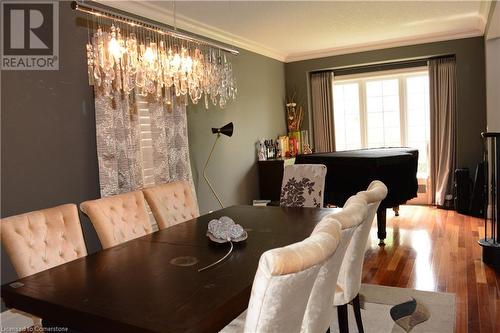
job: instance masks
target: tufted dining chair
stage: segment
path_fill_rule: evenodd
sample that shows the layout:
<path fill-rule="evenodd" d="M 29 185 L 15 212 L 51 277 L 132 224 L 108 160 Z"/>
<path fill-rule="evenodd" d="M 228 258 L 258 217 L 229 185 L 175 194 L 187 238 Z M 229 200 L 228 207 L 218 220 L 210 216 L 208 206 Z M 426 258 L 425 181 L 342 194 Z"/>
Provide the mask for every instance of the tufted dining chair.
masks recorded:
<path fill-rule="evenodd" d="M 367 213 L 359 228 L 356 229 L 346 251 L 339 274 L 334 299 L 334 304 L 337 308 L 340 333 L 348 332 L 347 305 L 352 301 L 357 326 L 360 333 L 364 332 L 362 323 L 359 296 L 359 291 L 361 287 L 362 271 L 367 242 L 372 224 L 378 208 L 382 200 L 387 196 L 388 190 L 383 182 L 375 180 L 371 182 L 367 190 L 359 192 L 356 196 L 364 199 L 367 203 Z"/>
<path fill-rule="evenodd" d="M 86 201 L 80 204 L 80 208 L 90 219 L 96 231 L 102 246 L 105 249 L 139 237 L 143 236 L 152 232 L 152 228 L 146 208 L 146 205 L 142 191 L 130 192 L 94 200 Z"/>
<path fill-rule="evenodd" d="M 285 207 L 323 207 L 325 181 L 327 169 L 325 165 L 317 164 L 298 164 L 285 167 L 283 176 L 280 200 L 280 206 Z"/>
<path fill-rule="evenodd" d="M 1 219 L 0 225 L 1 241 L 19 277 L 22 278 L 87 255 L 87 251 L 85 245 L 76 205 L 72 204 L 66 204 L 60 206 L 26 213 Z"/>
<path fill-rule="evenodd" d="M 333 315 L 334 308 L 332 306 L 335 294 L 335 288 L 333 288 L 337 283 L 338 275 L 348 246 L 354 233 L 362 224 L 367 214 L 367 204 L 365 198 L 358 196 L 352 196 L 346 202 L 342 211 L 325 216 L 317 226 L 318 231 L 322 229 L 331 227 L 337 224 L 341 225 L 340 242 L 334 254 L 322 267 L 319 272 L 310 296 L 302 325 L 302 332 L 312 333 L 319 332 L 325 332 L 329 329 Z"/>
<path fill-rule="evenodd" d="M 81 228 L 77 207 L 73 204 L 66 204 L 55 207 L 31 212 L 0 219 L 0 235 L 2 244 L 19 278 L 25 277 L 79 258 L 87 255 L 87 252 Z M 26 313 L 16 310 L 11 311 L 31 318 L 36 326 L 36 330 L 42 332 L 41 319 Z"/>
<path fill-rule="evenodd" d="M 248 309 L 236 319 L 221 331 L 225 333 L 236 332 L 257 332 L 267 333 L 276 332 L 300 332 L 303 319 L 309 297 L 319 271 L 325 262 L 330 259 L 337 249 L 340 236 L 340 226 L 337 222 L 330 221 L 318 223 L 311 236 L 302 241 L 283 247 L 270 250 L 262 254 L 253 283 Z"/>
<path fill-rule="evenodd" d="M 199 216 L 199 210 L 195 199 L 193 196 L 190 185 L 187 181 L 177 181 L 143 189 L 144 196 L 149 206 L 158 225 L 159 229 L 164 229 L 179 223 L 181 223 Z"/>

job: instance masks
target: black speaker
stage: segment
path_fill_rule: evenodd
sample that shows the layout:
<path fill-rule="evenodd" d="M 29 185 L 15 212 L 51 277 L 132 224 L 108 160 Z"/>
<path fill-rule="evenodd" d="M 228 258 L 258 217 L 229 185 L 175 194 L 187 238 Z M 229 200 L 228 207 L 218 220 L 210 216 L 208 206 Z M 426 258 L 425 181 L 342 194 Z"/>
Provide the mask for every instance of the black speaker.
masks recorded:
<path fill-rule="evenodd" d="M 477 217 L 484 217 L 485 205 L 485 162 L 480 162 L 482 163 L 478 163 L 476 170 L 472 192 L 472 195 L 469 209 L 470 215 Z"/>
<path fill-rule="evenodd" d="M 462 214 L 469 214 L 470 199 L 471 189 L 471 180 L 469 176 L 469 170 L 466 168 L 455 169 L 454 198 L 454 205 L 456 211 Z"/>

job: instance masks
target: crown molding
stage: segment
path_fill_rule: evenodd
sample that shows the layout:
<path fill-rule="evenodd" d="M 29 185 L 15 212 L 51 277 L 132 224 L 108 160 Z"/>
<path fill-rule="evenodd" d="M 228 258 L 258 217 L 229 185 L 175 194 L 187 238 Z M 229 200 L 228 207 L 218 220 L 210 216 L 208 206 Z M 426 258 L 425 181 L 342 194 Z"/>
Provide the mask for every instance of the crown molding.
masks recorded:
<path fill-rule="evenodd" d="M 479 10 L 478 15 L 479 16 L 481 20 L 480 25 L 480 29 L 482 29 L 483 33 L 483 35 L 486 31 L 486 29 L 488 24 L 489 16 L 491 8 L 495 6 L 492 2 L 493 1 L 481 1 Z"/>
<path fill-rule="evenodd" d="M 410 39 L 404 38 L 354 45 L 343 46 L 324 50 L 319 50 L 308 52 L 292 54 L 286 57 L 285 61 L 286 63 L 320 58 L 339 55 L 370 51 L 384 49 L 422 44 L 436 42 L 482 36 L 484 35 L 484 30 L 476 29 L 456 32 L 449 31 L 451 32 L 429 35 L 429 34 Z"/>
<path fill-rule="evenodd" d="M 182 15 L 176 14 L 176 22 L 177 28 L 236 47 L 243 49 L 284 62 L 286 57 L 286 54 L 260 44 L 253 41 L 212 26 L 194 20 Z M 173 11 L 157 4 L 154 2 L 141 2 L 137 0 L 133 1 L 99 1 L 109 6 L 157 21 L 169 25 L 173 27 Z"/>
<path fill-rule="evenodd" d="M 486 40 L 497 39 L 495 38 L 500 38 L 500 5 L 498 5 L 498 2 L 493 2 L 490 7 L 490 10 L 488 16 L 488 20 L 485 29 L 485 36 Z"/>
<path fill-rule="evenodd" d="M 331 56 L 398 47 L 465 38 L 483 36 L 487 25 L 487 15 L 490 9 L 491 3 L 486 1 L 481 3 L 480 9 L 477 18 L 476 27 L 473 29 L 426 34 L 411 38 L 405 37 L 395 39 L 352 45 L 345 45 L 327 49 L 318 50 L 288 54 L 242 37 L 232 33 L 192 19 L 182 15 L 176 14 L 176 22 L 177 28 L 239 48 L 247 50 L 285 63 L 314 59 Z M 162 6 L 155 2 L 135 0 L 131 1 L 111 1 L 99 0 L 109 6 L 133 13 L 168 25 L 173 26 L 173 11 Z"/>

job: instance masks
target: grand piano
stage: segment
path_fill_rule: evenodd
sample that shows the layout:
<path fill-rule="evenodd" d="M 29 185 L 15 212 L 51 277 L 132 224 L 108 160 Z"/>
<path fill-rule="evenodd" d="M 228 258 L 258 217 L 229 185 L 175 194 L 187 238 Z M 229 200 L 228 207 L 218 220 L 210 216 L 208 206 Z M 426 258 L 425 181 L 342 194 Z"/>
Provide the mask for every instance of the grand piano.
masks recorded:
<path fill-rule="evenodd" d="M 325 153 L 317 153 L 297 156 L 295 164 L 323 164 L 327 166 L 327 171 L 324 198 L 325 205 L 343 206 L 349 197 L 367 188 L 371 181 L 378 180 L 384 182 L 388 189 L 388 194 L 386 198 L 381 204 L 377 212 L 378 237 L 382 246 L 386 237 L 386 208 L 393 208 L 397 216 L 400 205 L 417 196 L 418 183 L 417 178 L 418 150 L 410 148 L 377 148 Z"/>

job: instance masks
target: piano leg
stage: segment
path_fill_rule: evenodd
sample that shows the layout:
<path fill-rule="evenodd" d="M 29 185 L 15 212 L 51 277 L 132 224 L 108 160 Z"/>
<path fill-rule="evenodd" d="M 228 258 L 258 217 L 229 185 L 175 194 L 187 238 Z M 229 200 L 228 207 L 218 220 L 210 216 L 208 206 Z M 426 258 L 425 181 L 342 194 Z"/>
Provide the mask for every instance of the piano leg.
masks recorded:
<path fill-rule="evenodd" d="M 377 235 L 380 241 L 378 245 L 380 246 L 384 246 L 385 245 L 384 241 L 386 237 L 386 210 L 387 209 L 383 208 L 377 211 L 377 226 L 378 228 Z"/>
<path fill-rule="evenodd" d="M 395 206 L 397 207 L 393 207 L 393 210 L 395 214 L 395 216 L 399 216 L 399 206 Z"/>

